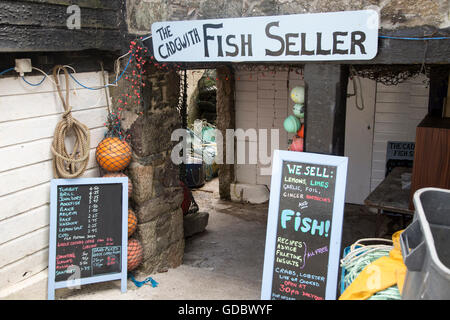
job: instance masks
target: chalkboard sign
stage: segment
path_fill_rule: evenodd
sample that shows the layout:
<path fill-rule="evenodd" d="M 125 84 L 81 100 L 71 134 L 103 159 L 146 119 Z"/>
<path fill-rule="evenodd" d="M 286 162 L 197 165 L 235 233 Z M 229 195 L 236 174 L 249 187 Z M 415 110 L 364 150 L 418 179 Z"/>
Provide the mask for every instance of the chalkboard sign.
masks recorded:
<path fill-rule="evenodd" d="M 54 289 L 69 287 L 77 287 L 84 284 L 114 280 L 122 280 L 122 292 L 126 291 L 127 268 L 128 210 L 128 178 L 124 177 L 112 178 L 58 179 L 51 180 L 51 197 L 49 259 L 48 299 L 54 299 Z"/>
<path fill-rule="evenodd" d="M 263 277 L 261 298 L 267 300 L 331 300 L 336 298 L 345 191 L 348 159 L 344 157 L 331 156 L 301 152 L 295 152 L 275 150 L 272 165 L 272 177 L 269 207 Z"/>

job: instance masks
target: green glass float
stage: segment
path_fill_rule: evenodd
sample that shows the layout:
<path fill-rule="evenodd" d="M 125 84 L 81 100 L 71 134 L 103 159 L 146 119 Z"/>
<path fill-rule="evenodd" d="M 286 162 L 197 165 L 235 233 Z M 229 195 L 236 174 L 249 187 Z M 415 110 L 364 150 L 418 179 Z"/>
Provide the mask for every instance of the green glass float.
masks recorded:
<path fill-rule="evenodd" d="M 292 89 L 291 92 L 290 96 L 293 101 L 297 104 L 304 104 L 305 98 L 305 88 L 301 86 L 297 86 Z"/>
<path fill-rule="evenodd" d="M 289 115 L 284 121 L 283 125 L 285 130 L 290 133 L 295 133 L 300 129 L 301 125 L 300 119 L 293 115 Z"/>
<path fill-rule="evenodd" d="M 304 105 L 302 104 L 295 104 L 293 107 L 293 112 L 296 117 L 302 119 L 304 118 Z"/>

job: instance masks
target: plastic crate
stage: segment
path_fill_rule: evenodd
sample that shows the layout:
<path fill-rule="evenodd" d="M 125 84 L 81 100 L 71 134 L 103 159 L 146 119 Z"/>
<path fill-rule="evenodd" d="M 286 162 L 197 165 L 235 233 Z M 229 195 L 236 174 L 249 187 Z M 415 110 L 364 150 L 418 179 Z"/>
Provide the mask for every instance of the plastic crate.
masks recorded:
<path fill-rule="evenodd" d="M 340 294 L 342 295 L 342 294 L 345 290 L 347 287 L 345 284 L 345 277 L 347 273 L 347 271 L 345 267 L 341 267 L 341 278 L 340 280 L 341 290 Z M 350 252 L 351 246 L 347 246 L 349 247 L 344 248 L 343 254 L 343 258 Z M 361 247 L 362 246 L 356 245 L 355 248 L 356 249 Z"/>
<path fill-rule="evenodd" d="M 347 271 L 345 267 L 342 267 L 341 273 L 340 286 L 341 284 L 340 294 L 342 295 L 346 288 L 345 281 L 345 276 Z M 347 255 L 350 250 L 350 246 L 349 246 L 345 248 L 344 249 L 343 254 L 343 258 Z"/>
<path fill-rule="evenodd" d="M 400 240 L 402 253 L 407 272 L 401 298 L 407 300 L 428 299 L 436 300 L 441 299 L 449 300 L 450 298 L 450 190 L 434 188 L 424 188 L 416 191 L 413 198 L 415 209 L 415 214 L 412 222 L 401 235 Z"/>

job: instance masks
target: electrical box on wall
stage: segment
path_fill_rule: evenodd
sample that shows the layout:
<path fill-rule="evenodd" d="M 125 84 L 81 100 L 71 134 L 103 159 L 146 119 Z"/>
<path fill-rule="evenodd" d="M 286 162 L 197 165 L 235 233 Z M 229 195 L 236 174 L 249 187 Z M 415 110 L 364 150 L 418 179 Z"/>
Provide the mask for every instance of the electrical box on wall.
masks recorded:
<path fill-rule="evenodd" d="M 15 71 L 17 72 L 22 76 L 26 73 L 28 73 L 32 71 L 32 66 L 31 59 L 15 59 Z"/>

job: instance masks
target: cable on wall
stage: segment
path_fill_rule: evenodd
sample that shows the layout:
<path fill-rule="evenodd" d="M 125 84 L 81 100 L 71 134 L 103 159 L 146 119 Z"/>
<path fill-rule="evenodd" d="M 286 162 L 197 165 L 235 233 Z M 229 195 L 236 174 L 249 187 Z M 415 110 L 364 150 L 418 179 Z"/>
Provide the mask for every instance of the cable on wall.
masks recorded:
<path fill-rule="evenodd" d="M 8 72 L 15 70 L 14 66 L 13 68 L 9 68 L 1 72 L 0 71 L 0 76 L 7 73 Z"/>

